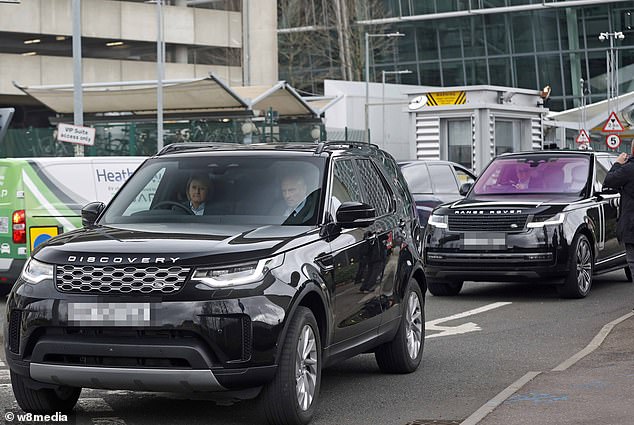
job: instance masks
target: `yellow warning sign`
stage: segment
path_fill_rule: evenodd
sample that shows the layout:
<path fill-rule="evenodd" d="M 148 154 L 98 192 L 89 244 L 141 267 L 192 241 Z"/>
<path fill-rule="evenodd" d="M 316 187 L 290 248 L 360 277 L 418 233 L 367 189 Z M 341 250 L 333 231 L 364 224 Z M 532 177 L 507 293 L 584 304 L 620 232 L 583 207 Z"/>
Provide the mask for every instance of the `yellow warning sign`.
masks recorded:
<path fill-rule="evenodd" d="M 430 106 L 455 105 L 464 104 L 466 103 L 466 91 L 454 91 L 452 92 L 447 92 L 427 93 L 427 105 Z"/>

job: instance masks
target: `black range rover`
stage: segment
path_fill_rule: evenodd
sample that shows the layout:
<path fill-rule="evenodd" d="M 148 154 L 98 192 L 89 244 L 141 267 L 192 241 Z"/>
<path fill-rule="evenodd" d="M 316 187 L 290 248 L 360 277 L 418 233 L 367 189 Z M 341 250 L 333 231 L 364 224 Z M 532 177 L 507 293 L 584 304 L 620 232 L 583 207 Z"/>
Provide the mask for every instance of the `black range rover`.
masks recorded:
<path fill-rule="evenodd" d="M 310 421 L 315 409 L 323 366 L 371 350 L 383 372 L 406 373 L 416 370 L 423 354 L 425 281 L 419 250 L 421 235 L 413 201 L 394 158 L 374 146 L 365 144 L 273 145 L 223 145 L 190 143 L 169 146 L 138 169 L 107 207 L 100 203 L 89 204 L 82 212 L 84 228 L 54 238 L 33 253 L 7 300 L 4 345 L 15 397 L 23 410 L 39 414 L 72 410 L 83 387 L 181 392 L 227 392 L 238 398 L 260 396 L 265 416 L 270 423 L 304 424 Z M 202 210 L 189 191 L 199 192 L 202 185 L 208 194 Z"/>
<path fill-rule="evenodd" d="M 618 243 L 615 232 L 619 201 L 618 192 L 601 186 L 607 172 L 616 155 L 586 151 L 537 151 L 502 155 L 491 162 L 475 182 L 465 199 L 437 207 L 431 215 L 424 236 L 424 259 L 428 288 L 433 295 L 457 295 L 466 281 L 507 281 L 530 280 L 536 283 L 556 283 L 561 297 L 584 298 L 590 291 L 593 274 L 624 268 L 629 281 L 631 276 L 626 265 L 624 247 Z"/>

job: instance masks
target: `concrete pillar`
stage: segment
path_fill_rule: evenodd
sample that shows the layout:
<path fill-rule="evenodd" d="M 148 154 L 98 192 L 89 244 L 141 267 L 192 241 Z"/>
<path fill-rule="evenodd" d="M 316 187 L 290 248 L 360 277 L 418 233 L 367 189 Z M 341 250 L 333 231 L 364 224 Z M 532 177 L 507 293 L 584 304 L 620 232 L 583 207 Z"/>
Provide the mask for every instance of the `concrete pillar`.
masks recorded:
<path fill-rule="evenodd" d="M 277 0 L 243 0 L 242 10 L 243 30 L 243 77 L 244 85 L 272 85 L 278 81 L 277 26 Z"/>

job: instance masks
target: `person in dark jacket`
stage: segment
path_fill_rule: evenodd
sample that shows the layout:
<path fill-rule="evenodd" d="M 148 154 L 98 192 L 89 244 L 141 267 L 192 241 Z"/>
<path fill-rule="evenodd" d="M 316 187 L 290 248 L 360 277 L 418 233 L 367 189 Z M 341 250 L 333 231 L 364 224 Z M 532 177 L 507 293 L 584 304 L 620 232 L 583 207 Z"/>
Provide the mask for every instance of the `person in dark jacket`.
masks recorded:
<path fill-rule="evenodd" d="M 621 153 L 606 176 L 603 185 L 606 187 L 619 190 L 620 198 L 619 216 L 617 224 L 617 237 L 620 242 L 625 244 L 627 261 L 631 272 L 634 274 L 634 142 L 632 142 L 631 151 L 632 155 Z"/>

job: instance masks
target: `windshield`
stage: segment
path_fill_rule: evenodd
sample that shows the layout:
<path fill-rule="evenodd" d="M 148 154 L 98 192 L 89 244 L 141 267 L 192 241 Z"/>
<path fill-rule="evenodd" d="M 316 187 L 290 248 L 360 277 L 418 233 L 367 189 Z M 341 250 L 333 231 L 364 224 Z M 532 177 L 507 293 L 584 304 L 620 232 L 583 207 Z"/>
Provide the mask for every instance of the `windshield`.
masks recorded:
<path fill-rule="evenodd" d="M 494 160 L 477 180 L 472 191 L 473 195 L 487 195 L 491 194 L 500 195 L 508 195 L 543 193 L 564 194 L 579 194 L 586 186 L 589 174 L 589 157 L 581 155 L 577 156 L 535 155 L 528 157 L 521 157 L 499 158 Z"/>
<path fill-rule="evenodd" d="M 233 225 L 316 225 L 321 212 L 323 171 L 325 166 L 325 158 L 321 157 L 294 155 L 237 155 L 215 154 L 210 156 L 149 159 L 133 176 L 112 201 L 98 223 L 104 225 L 142 223 L 210 223 Z"/>

